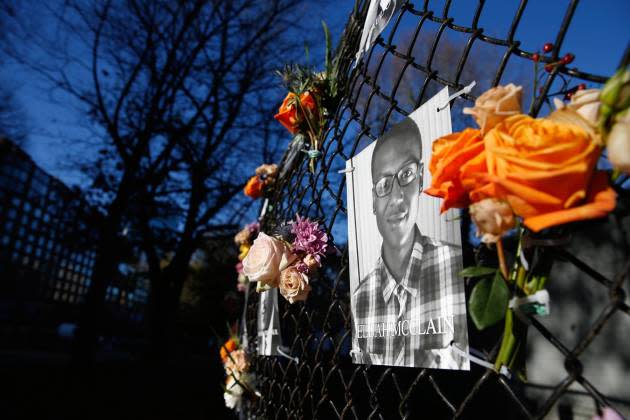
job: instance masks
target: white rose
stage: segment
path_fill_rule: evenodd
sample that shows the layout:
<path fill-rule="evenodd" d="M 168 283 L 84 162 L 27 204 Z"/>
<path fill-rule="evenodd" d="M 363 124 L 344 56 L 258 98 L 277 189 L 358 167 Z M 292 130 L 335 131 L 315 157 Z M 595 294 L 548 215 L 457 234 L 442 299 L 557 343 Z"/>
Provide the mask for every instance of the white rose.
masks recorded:
<path fill-rule="evenodd" d="M 617 122 L 613 127 L 608 136 L 607 140 L 608 158 L 614 167 L 626 173 L 630 173 L 630 123 L 626 122 Z"/>
<path fill-rule="evenodd" d="M 265 286 L 277 287 L 281 270 L 288 266 L 295 258 L 288 248 L 286 244 L 280 240 L 269 236 L 261 231 L 247 255 L 243 260 L 243 273 L 248 277 L 250 281 L 257 282 Z"/>
<path fill-rule="evenodd" d="M 600 99 L 600 89 L 586 89 L 576 91 L 571 98 L 570 102 L 567 104 L 557 98 L 554 98 L 554 104 L 558 110 L 566 108 L 576 112 L 587 121 L 594 126 L 598 123 L 599 113 L 599 109 L 601 104 Z"/>
<path fill-rule="evenodd" d="M 226 407 L 233 409 L 238 408 L 241 403 L 244 390 L 242 386 L 237 382 L 236 382 L 232 376 L 228 376 L 226 384 L 226 390 L 224 393 L 224 398 Z"/>

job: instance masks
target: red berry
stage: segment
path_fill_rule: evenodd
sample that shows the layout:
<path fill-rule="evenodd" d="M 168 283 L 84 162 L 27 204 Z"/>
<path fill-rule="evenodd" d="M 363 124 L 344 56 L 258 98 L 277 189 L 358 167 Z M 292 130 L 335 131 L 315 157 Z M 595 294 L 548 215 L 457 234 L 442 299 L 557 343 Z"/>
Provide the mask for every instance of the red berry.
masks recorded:
<path fill-rule="evenodd" d="M 586 84 L 584 83 L 582 83 L 578 85 L 577 90 L 582 90 L 586 89 Z"/>
<path fill-rule="evenodd" d="M 575 57 L 573 54 L 569 53 L 567 53 L 561 60 L 564 65 L 565 63 L 565 65 L 570 63 L 573 62 L 573 61 Z"/>
<path fill-rule="evenodd" d="M 572 99 L 571 98 L 574 94 L 574 92 L 572 91 L 570 91 L 566 93 L 564 97 L 565 99 L 566 100 Z"/>
<path fill-rule="evenodd" d="M 553 71 L 554 67 L 555 66 L 551 64 L 547 64 L 547 66 L 546 64 L 544 68 L 545 70 L 545 71 L 549 73 Z"/>
<path fill-rule="evenodd" d="M 544 52 L 547 53 L 551 52 L 553 49 L 553 44 L 549 42 L 544 44 L 543 49 Z"/>
<path fill-rule="evenodd" d="M 535 62 L 538 62 L 540 58 L 540 57 L 538 53 L 534 53 L 532 56 L 532 60 Z"/>

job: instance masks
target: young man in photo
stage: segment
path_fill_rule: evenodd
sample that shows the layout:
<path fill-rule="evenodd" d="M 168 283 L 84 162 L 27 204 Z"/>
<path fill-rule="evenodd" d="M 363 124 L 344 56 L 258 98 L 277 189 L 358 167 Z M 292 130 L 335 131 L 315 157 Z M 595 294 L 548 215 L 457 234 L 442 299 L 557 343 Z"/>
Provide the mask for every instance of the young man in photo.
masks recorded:
<path fill-rule="evenodd" d="M 383 239 L 380 256 L 373 270 L 363 278 L 354 294 L 355 304 L 355 331 L 360 351 L 359 359 L 366 363 L 400 366 L 417 366 L 450 369 L 461 369 L 468 364 L 449 345 L 454 340 L 462 350 L 467 350 L 466 317 L 464 283 L 458 274 L 462 266 L 460 247 L 449 245 L 422 235 L 416 224 L 422 187 L 423 164 L 421 134 L 414 120 L 406 118 L 377 140 L 371 161 L 373 211 L 379 232 Z"/>

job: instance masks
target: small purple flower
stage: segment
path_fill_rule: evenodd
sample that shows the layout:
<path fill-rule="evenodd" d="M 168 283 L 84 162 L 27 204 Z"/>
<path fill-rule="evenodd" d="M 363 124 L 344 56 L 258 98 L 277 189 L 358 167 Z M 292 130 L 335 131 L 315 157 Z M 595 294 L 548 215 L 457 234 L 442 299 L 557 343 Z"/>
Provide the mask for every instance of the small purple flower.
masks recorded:
<path fill-rule="evenodd" d="M 257 234 L 260 230 L 260 223 L 256 221 L 246 225 L 246 227 L 252 234 L 253 235 Z"/>
<path fill-rule="evenodd" d="M 319 228 L 318 223 L 310 221 L 308 218 L 301 218 L 298 214 L 296 217 L 296 221 L 292 223 L 291 231 L 295 236 L 292 246 L 294 252 L 303 252 L 307 254 L 311 254 L 319 263 L 320 257 L 325 255 L 328 245 L 328 237 L 325 231 Z"/>
<path fill-rule="evenodd" d="M 297 271 L 304 274 L 308 274 L 309 269 L 307 265 L 302 261 L 301 261 L 297 263 L 296 266 Z"/>

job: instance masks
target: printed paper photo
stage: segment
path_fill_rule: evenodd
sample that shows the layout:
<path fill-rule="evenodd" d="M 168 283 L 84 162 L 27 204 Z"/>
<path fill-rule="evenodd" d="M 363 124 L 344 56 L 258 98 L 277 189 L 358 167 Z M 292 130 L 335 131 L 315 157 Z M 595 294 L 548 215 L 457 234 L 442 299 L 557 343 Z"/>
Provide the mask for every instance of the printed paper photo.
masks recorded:
<path fill-rule="evenodd" d="M 352 354 L 354 363 L 449 369 L 469 369 L 469 360 L 460 353 L 468 353 L 464 281 L 458 275 L 462 268 L 460 225 L 457 213 L 450 212 L 440 215 L 440 201 L 421 192 L 430 183 L 428 167 L 431 155 L 431 144 L 434 139 L 451 132 L 450 111 L 448 107 L 438 113 L 437 108 L 448 101 L 448 90 L 444 89 L 434 97 L 347 162 L 348 219 L 351 302 L 353 321 Z"/>

